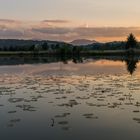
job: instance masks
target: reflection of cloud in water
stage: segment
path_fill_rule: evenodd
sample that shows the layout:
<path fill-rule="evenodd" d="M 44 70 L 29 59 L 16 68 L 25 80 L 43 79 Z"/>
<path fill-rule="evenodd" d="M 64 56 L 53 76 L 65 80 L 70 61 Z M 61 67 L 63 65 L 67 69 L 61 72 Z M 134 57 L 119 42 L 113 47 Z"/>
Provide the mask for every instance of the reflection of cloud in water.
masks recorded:
<path fill-rule="evenodd" d="M 84 74 L 88 73 L 89 74 L 107 73 L 124 73 L 125 71 L 125 64 L 121 62 L 115 61 L 106 61 L 106 63 L 105 64 L 105 60 L 101 60 L 93 61 L 93 59 L 91 63 L 91 61 L 86 61 L 83 63 L 79 63 L 75 64 L 70 61 L 68 64 L 63 64 L 62 62 L 56 63 L 46 64 L 42 64 L 26 65 L 4 66 L 0 67 L 0 72 L 1 74 L 6 73 L 13 73 L 35 74 L 57 74 L 61 73 L 62 74 L 66 73 L 68 74 L 73 73 L 80 74 Z"/>
<path fill-rule="evenodd" d="M 100 61 L 90 62 L 89 65 L 102 66 L 106 66 L 104 67 L 109 66 L 114 66 L 112 67 L 116 66 L 116 67 L 120 66 L 124 66 L 124 62 L 119 61 L 115 61 L 103 60 L 98 60 Z"/>
<path fill-rule="evenodd" d="M 55 73 L 59 72 L 57 73 L 64 71 L 64 72 L 67 71 L 67 72 L 76 71 L 78 70 L 78 68 L 69 66 L 69 65 L 55 63 L 53 64 L 51 64 L 47 65 L 49 64 L 39 65 L 36 67 L 36 65 L 34 69 L 34 67 L 29 67 L 31 68 L 27 70 L 27 73 L 36 74 L 40 74 L 45 72 L 48 73 Z"/>
<path fill-rule="evenodd" d="M 97 128 L 96 127 L 104 126 L 109 125 L 105 123 L 110 122 L 110 128 L 115 124 L 115 127 L 122 131 L 122 127 L 126 130 L 128 129 L 127 124 L 131 124 L 136 130 L 136 124 L 140 123 L 139 112 L 140 103 L 139 98 L 140 100 L 140 81 L 139 77 L 134 76 L 130 76 L 126 74 L 122 75 L 118 74 L 92 74 L 86 73 L 86 75 L 82 75 L 75 74 L 70 76 L 68 75 L 41 75 L 42 71 L 46 71 L 48 69 L 56 69 L 55 64 L 51 64 L 55 67 L 48 67 L 51 66 L 46 64 L 44 65 L 25 66 L 25 69 L 30 72 L 30 69 L 36 69 L 32 74 L 28 73 L 24 74 L 8 74 L 0 76 L 0 100 L 1 104 L 0 111 L 1 114 L 6 114 L 5 117 L 1 116 L 0 122 L 2 122 L 9 127 L 13 127 L 17 131 L 18 127 L 16 126 L 21 125 L 28 126 L 33 130 L 35 129 L 39 130 L 38 135 L 42 132 L 47 129 L 48 135 L 50 131 L 55 133 L 58 129 L 66 131 L 70 130 L 72 132 L 76 128 L 80 130 L 84 125 L 84 129 L 92 130 Z M 90 62 L 85 64 L 80 64 L 76 65 L 71 63 L 70 66 L 63 65 L 65 68 L 72 67 L 77 71 L 88 70 L 94 71 L 95 69 L 99 69 L 99 67 L 94 67 L 100 62 L 92 63 Z M 126 126 L 122 125 L 121 122 L 125 122 Z M 44 125 L 41 126 L 36 123 L 40 122 L 40 123 Z M 113 67 L 110 63 L 107 67 Z M 1 126 L 0 128 L 1 132 L 4 131 Z M 24 66 L 19 66 L 20 68 L 24 68 Z M 87 132 L 93 135 L 93 132 Z M 38 128 L 34 127 L 35 123 Z M 104 130 L 109 128 L 102 128 Z M 40 73 L 38 75 L 34 73 Z"/>

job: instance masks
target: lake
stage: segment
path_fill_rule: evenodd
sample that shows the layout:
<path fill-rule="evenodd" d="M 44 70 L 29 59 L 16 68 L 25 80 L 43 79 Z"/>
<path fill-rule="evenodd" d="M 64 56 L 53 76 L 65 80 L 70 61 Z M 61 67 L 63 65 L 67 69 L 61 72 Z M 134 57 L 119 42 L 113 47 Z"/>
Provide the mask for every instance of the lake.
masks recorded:
<path fill-rule="evenodd" d="M 89 140 L 93 139 L 98 140 L 140 140 L 140 134 L 139 132 L 140 128 L 140 65 L 138 56 L 123 56 L 125 57 L 117 56 L 103 56 L 101 57 L 79 57 L 75 58 L 55 57 L 0 57 L 0 136 L 2 140 Z"/>

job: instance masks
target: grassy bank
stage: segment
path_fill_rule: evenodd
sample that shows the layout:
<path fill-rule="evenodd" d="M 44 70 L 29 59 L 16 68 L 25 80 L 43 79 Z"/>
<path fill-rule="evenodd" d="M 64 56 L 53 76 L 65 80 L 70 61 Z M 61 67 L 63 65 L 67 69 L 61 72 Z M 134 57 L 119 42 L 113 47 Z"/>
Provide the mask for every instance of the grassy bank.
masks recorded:
<path fill-rule="evenodd" d="M 71 55 L 124 55 L 128 52 L 125 50 L 97 50 L 93 51 L 82 51 L 78 53 L 68 53 L 64 54 L 55 52 L 41 51 L 36 52 L 30 51 L 0 51 L 0 56 L 7 55 L 68 55 L 66 54 Z M 140 50 L 138 49 L 136 49 L 132 51 L 134 52 L 132 53 L 140 55 Z"/>

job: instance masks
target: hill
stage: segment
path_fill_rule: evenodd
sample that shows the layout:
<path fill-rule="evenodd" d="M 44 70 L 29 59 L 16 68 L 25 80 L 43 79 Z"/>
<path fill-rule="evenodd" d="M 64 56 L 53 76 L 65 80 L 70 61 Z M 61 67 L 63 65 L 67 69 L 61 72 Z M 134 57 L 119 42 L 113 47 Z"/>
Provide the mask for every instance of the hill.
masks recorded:
<path fill-rule="evenodd" d="M 87 45 L 96 43 L 98 42 L 94 40 L 82 39 L 78 39 L 76 40 L 72 40 L 74 41 L 70 42 L 70 44 L 78 46 L 85 45 Z"/>

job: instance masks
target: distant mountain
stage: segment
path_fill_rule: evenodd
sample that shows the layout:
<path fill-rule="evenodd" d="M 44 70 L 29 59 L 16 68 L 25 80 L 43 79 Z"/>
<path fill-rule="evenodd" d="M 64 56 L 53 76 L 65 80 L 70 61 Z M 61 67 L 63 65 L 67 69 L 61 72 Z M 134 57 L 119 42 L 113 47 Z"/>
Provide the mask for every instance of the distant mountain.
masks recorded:
<path fill-rule="evenodd" d="M 82 39 L 78 39 L 76 40 L 72 40 L 74 41 L 70 42 L 70 44 L 79 46 L 82 45 L 87 45 L 91 44 L 98 43 L 98 42 L 94 40 Z"/>

